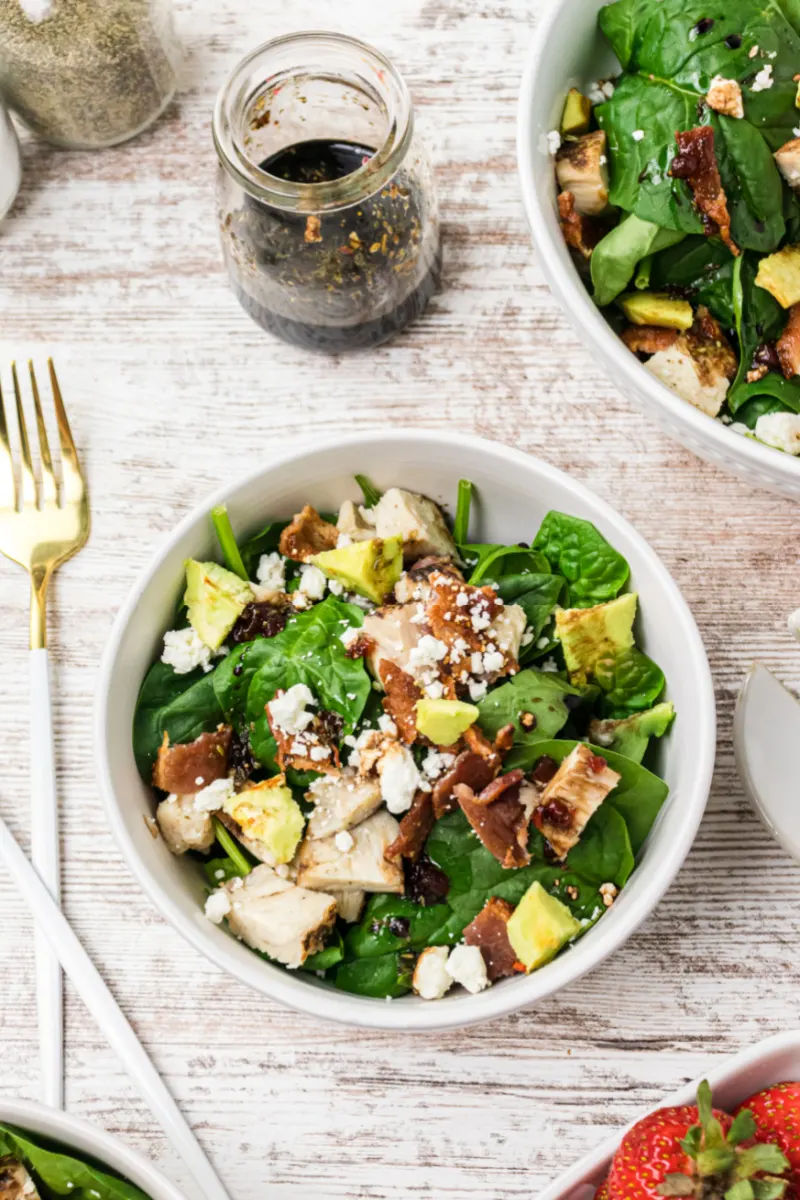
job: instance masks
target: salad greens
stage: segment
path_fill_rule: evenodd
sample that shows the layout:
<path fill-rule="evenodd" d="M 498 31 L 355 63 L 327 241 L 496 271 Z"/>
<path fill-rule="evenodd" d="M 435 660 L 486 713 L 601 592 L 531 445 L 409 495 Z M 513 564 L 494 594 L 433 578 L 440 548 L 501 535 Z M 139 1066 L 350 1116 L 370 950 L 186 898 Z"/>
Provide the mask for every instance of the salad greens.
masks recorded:
<path fill-rule="evenodd" d="M 158 823 L 170 850 L 199 859 L 208 885 L 207 914 L 268 959 L 321 976 L 333 986 L 368 997 L 393 998 L 411 991 L 436 999 L 423 969 L 428 949 L 446 957 L 465 940 L 473 956 L 470 974 L 452 977 L 472 991 L 548 959 L 499 928 L 509 968 L 500 971 L 477 932 L 490 911 L 508 914 L 543 890 L 565 915 L 563 947 L 592 927 L 624 886 L 669 790 L 647 765 L 652 740 L 665 734 L 673 718 L 661 669 L 634 642 L 635 595 L 620 601 L 629 578 L 629 565 L 588 520 L 549 512 L 528 544 L 469 541 L 473 484 L 460 481 L 452 534 L 433 502 L 396 487 L 383 495 L 359 476 L 365 505 L 344 504 L 335 523 L 309 509 L 237 543 L 224 508 L 211 514 L 232 579 L 216 564 L 192 564 L 193 604 L 219 647 L 212 653 L 185 624 L 165 635 L 165 650 L 141 685 L 133 727 L 134 752 L 141 775 L 155 785 Z M 423 737 L 423 700 L 442 745 Z M 253 600 L 230 607 L 245 579 Z M 383 578 L 383 604 L 367 600 Z"/>
<path fill-rule="evenodd" d="M 15 1127 L 0 1123 L 0 1175 L 5 1157 L 23 1164 L 30 1175 L 42 1200 L 52 1200 L 68 1196 L 75 1200 L 148 1200 L 147 1196 L 137 1187 L 88 1161 L 65 1152 L 59 1147 Z"/>
<path fill-rule="evenodd" d="M 579 253 L 581 268 L 587 267 L 595 301 L 618 331 L 624 328 L 623 310 L 631 324 L 623 338 L 653 374 L 680 396 L 743 434 L 800 455 L 800 332 L 791 325 L 793 306 L 800 301 L 800 261 L 790 253 L 800 241 L 800 199 L 794 190 L 800 177 L 800 114 L 797 75 L 800 58 L 800 10 L 795 3 L 736 0 L 722 9 L 698 0 L 615 0 L 600 9 L 597 23 L 622 67 L 616 79 L 595 83 L 587 122 L 578 128 L 567 116 L 575 110 L 568 99 L 555 166 L 560 189 L 573 197 L 574 220 L 562 218 L 566 239 Z"/>

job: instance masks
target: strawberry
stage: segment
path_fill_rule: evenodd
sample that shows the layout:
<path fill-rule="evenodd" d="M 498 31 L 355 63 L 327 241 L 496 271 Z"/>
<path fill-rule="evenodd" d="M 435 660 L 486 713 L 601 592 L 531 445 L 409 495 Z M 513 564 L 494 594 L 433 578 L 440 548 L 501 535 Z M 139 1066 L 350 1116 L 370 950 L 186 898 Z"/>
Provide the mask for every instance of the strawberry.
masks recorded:
<path fill-rule="evenodd" d="M 698 1088 L 697 1105 L 661 1109 L 643 1119 L 625 1136 L 613 1160 L 609 1176 L 609 1200 L 660 1200 L 664 1197 L 683 1197 L 700 1200 L 781 1200 L 787 1187 L 787 1180 L 779 1178 L 788 1168 L 788 1161 L 777 1146 L 754 1143 L 756 1125 L 751 1113 L 743 1112 L 735 1118 L 712 1108 L 710 1087 L 705 1080 Z"/>
<path fill-rule="evenodd" d="M 757 1126 L 756 1141 L 776 1144 L 787 1158 L 790 1165 L 791 1182 L 787 1197 L 800 1198 L 800 1082 L 784 1082 L 755 1094 L 738 1107 L 737 1113 L 747 1110 L 752 1113 Z"/>
<path fill-rule="evenodd" d="M 594 1194 L 593 1200 L 609 1200 L 609 1182 L 607 1178 L 599 1185 Z"/>

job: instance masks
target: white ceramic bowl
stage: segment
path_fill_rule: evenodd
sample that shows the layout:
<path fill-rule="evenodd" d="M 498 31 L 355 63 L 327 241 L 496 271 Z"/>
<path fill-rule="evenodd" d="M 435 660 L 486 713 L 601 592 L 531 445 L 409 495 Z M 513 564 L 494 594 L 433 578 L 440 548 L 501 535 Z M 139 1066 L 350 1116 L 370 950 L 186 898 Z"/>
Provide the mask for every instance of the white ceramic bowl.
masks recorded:
<path fill-rule="evenodd" d="M 684 860 L 701 818 L 709 789 L 715 749 L 715 710 L 712 683 L 702 641 L 688 607 L 664 566 L 632 527 L 586 488 L 546 463 L 495 443 L 456 434 L 402 430 L 360 435 L 290 453 L 206 500 L 161 545 L 118 615 L 103 661 L 97 695 L 95 740 L 100 782 L 113 832 L 132 870 L 157 907 L 195 947 L 236 978 L 271 997 L 317 1016 L 369 1027 L 418 1030 L 454 1027 L 477 1022 L 529 1005 L 573 982 L 616 950 L 655 907 Z M 227 502 L 234 528 L 246 534 L 271 516 L 290 515 L 308 501 L 322 510 L 336 509 L 341 501 L 358 493 L 351 479 L 356 472 L 367 472 L 378 488 L 401 485 L 453 506 L 459 477 L 469 478 L 478 486 L 472 535 L 483 541 L 529 540 L 551 507 L 592 520 L 631 565 L 631 586 L 641 594 L 641 637 L 647 650 L 663 667 L 679 717 L 663 748 L 662 771 L 672 791 L 642 855 L 640 865 L 612 909 L 574 948 L 531 976 L 502 982 L 473 997 L 463 992 L 429 1003 L 410 995 L 389 1003 L 345 994 L 311 976 L 270 965 L 203 915 L 204 883 L 199 865 L 173 856 L 146 823 L 153 813 L 153 796 L 136 771 L 131 744 L 131 727 L 139 684 L 160 648 L 183 584 L 183 560 L 216 554 L 207 514 L 213 504 Z"/>
<path fill-rule="evenodd" d="M 729 1111 L 755 1093 L 776 1083 L 800 1081 L 800 1032 L 790 1032 L 771 1037 L 725 1060 L 676 1093 L 665 1098 L 657 1108 L 695 1103 L 697 1084 L 706 1077 L 711 1083 L 715 1105 Z M 592 1200 L 594 1190 L 606 1177 L 613 1157 L 624 1134 L 635 1122 L 604 1140 L 597 1149 L 582 1159 L 539 1194 L 537 1200 Z"/>
<path fill-rule="evenodd" d="M 524 202 L 536 250 L 548 283 L 583 342 L 627 399 L 666 433 L 700 456 L 751 483 L 800 499 L 800 460 L 735 433 L 683 400 L 651 375 L 613 332 L 593 302 L 572 261 L 561 234 L 557 214 L 553 161 L 546 144 L 547 132 L 559 128 L 566 92 L 573 86 L 585 88 L 591 81 L 616 75 L 621 67 L 597 28 L 597 13 L 607 0 L 552 0 L 551 8 L 536 29 L 525 66 L 518 111 L 518 161 Z"/>
<path fill-rule="evenodd" d="M 113 1137 L 82 1120 L 40 1104 L 14 1100 L 0 1095 L 0 1121 L 60 1143 L 67 1153 L 73 1152 L 79 1157 L 84 1155 L 117 1172 L 136 1185 L 152 1200 L 186 1200 L 185 1196 L 145 1158 Z"/>

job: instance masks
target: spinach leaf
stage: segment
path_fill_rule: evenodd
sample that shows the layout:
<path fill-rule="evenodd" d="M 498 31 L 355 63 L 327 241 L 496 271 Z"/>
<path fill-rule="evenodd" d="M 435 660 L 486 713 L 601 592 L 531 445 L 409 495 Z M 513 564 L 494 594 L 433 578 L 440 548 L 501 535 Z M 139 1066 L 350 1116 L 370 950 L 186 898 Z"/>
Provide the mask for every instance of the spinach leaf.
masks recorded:
<path fill-rule="evenodd" d="M 56 1148 L 46 1148 L 28 1134 L 9 1125 L 0 1124 L 0 1156 L 10 1154 L 22 1162 L 32 1174 L 44 1200 L 54 1200 L 58 1197 L 70 1196 L 74 1200 L 148 1200 L 147 1196 L 136 1186 L 93 1165 Z"/>
<path fill-rule="evenodd" d="M 301 970 L 312 972 L 326 971 L 341 962 L 344 958 L 344 947 L 343 938 L 337 930 L 331 939 L 323 949 L 308 957 L 302 965 Z"/>
<path fill-rule="evenodd" d="M 632 873 L 635 863 L 626 821 L 616 809 L 604 802 L 591 817 L 577 845 L 570 850 L 565 860 L 567 867 L 599 887 L 606 882 L 613 882 L 618 888 L 622 888 Z"/>
<path fill-rule="evenodd" d="M 549 573 L 550 569 L 547 559 L 535 549 L 516 545 L 499 545 L 473 548 L 481 551 L 478 561 L 473 569 L 468 581 L 472 585 L 476 585 L 498 581 L 510 575 Z"/>
<path fill-rule="evenodd" d="M 663 229 L 648 221 L 643 220 L 634 213 L 630 213 L 595 246 L 590 262 L 595 304 L 601 307 L 607 306 L 625 291 L 641 260 L 683 240 L 686 234 L 670 229 Z"/>
<path fill-rule="evenodd" d="M 334 970 L 333 981 L 337 988 L 359 995 L 378 998 L 402 996 L 411 990 L 415 958 L 412 954 L 397 952 L 374 958 L 367 958 L 343 962 Z"/>
<path fill-rule="evenodd" d="M 534 547 L 543 553 L 553 570 L 565 578 L 569 585 L 569 603 L 575 607 L 588 607 L 615 598 L 629 578 L 629 568 L 627 562 L 605 539 L 590 522 L 552 510 L 545 518 L 534 542 Z"/>
<path fill-rule="evenodd" d="M 794 380 L 788 380 L 772 371 L 759 381 L 751 383 L 746 382 L 735 388 L 728 398 L 728 406 L 731 412 L 736 415 L 738 420 L 744 420 L 739 410 L 750 401 L 758 397 L 775 402 L 770 406 L 763 407 L 762 411 L 774 411 L 787 410 L 800 414 L 800 384 Z"/>
<path fill-rule="evenodd" d="M 691 290 L 695 302 L 706 306 L 725 328 L 733 328 L 736 322 L 732 291 L 734 257 L 718 238 L 688 237 L 681 244 L 655 255 L 651 270 L 651 286 L 656 292 L 671 287 Z"/>
<path fill-rule="evenodd" d="M 393 952 L 411 949 L 418 950 L 434 943 L 438 932 L 447 922 L 451 914 L 450 906 L 445 903 L 428 906 L 419 905 L 402 896 L 378 894 L 370 898 L 360 921 L 349 929 L 345 937 L 345 949 L 349 958 L 377 958 Z M 408 934 L 401 934 L 395 931 L 403 925 L 391 924 L 398 919 L 408 922 Z"/>
<path fill-rule="evenodd" d="M 259 561 L 262 555 L 277 552 L 279 548 L 280 535 L 289 523 L 288 521 L 268 522 L 258 533 L 257 533 L 245 541 L 240 547 L 241 557 L 249 579 L 255 579 Z"/>
<path fill-rule="evenodd" d="M 593 669 L 594 678 L 605 694 L 606 703 L 614 710 L 641 710 L 649 708 L 655 703 L 665 686 L 665 677 L 660 667 L 641 651 L 634 646 L 613 657 L 599 659 Z"/>
<path fill-rule="evenodd" d="M 227 856 L 204 860 L 202 866 L 209 889 L 215 889 L 222 886 L 233 879 L 242 876 L 242 871 L 239 863 Z"/>
<path fill-rule="evenodd" d="M 479 714 L 478 723 L 485 734 L 492 740 L 503 726 L 513 724 L 515 728 L 514 745 L 523 745 L 555 737 L 569 719 L 571 711 L 581 703 L 597 694 L 596 688 L 582 690 L 573 686 L 553 672 L 543 672 L 528 668 L 521 671 L 507 682 L 489 692 L 478 704 Z M 522 713 L 531 714 L 536 718 L 534 727 L 528 730 L 519 722 Z"/>
<path fill-rule="evenodd" d="M 253 754 L 263 764 L 269 766 L 274 763 L 275 745 L 264 708 L 279 688 L 287 688 L 303 682 L 313 690 L 322 707 L 339 713 L 345 720 L 344 733 L 352 732 L 371 694 L 371 683 L 361 659 L 354 660 L 347 657 L 339 636 L 346 627 L 362 625 L 363 611 L 357 607 L 330 596 L 321 603 L 291 619 L 283 631 L 272 638 L 258 640 L 253 646 L 259 645 L 257 662 L 247 690 L 246 720 L 251 729 L 250 743 Z"/>
<path fill-rule="evenodd" d="M 157 661 L 150 669 L 141 687 L 134 716 L 133 733 L 133 747 L 137 766 L 143 778 L 149 782 L 158 749 L 166 731 L 172 743 L 190 742 L 203 733 L 213 731 L 225 716 L 216 695 L 213 681 L 214 673 L 204 674 L 200 668 L 188 674 L 178 675 L 170 665 Z"/>
<path fill-rule="evenodd" d="M 622 777 L 605 802 L 617 810 L 626 821 L 633 855 L 638 854 L 669 792 L 668 786 L 663 780 L 632 760 L 604 748 L 592 746 L 594 752 L 605 759 L 610 767 Z M 559 763 L 579 744 L 574 740 L 554 740 L 513 748 L 505 762 L 506 770 L 520 768 L 527 772 L 533 768 L 540 757 L 547 755 Z"/>
<path fill-rule="evenodd" d="M 744 392 L 747 387 L 746 375 L 751 365 L 755 351 L 760 343 L 778 338 L 787 317 L 782 308 L 770 293 L 755 284 L 759 260 L 751 254 L 743 254 L 734 263 L 732 293 L 740 355 L 737 375 L 728 393 L 727 402 L 730 412 L 735 413 L 739 405 L 753 394 Z M 763 388 L 757 394 L 770 394 Z"/>
<path fill-rule="evenodd" d="M 736 414 L 737 421 L 747 426 L 750 431 L 754 430 L 760 416 L 775 412 L 787 412 L 791 411 L 787 406 L 768 396 L 756 396 L 742 403 Z"/>
<path fill-rule="evenodd" d="M 376 489 L 367 476 L 360 474 L 354 477 L 356 482 L 361 489 L 365 508 L 370 509 L 374 507 L 379 503 L 382 493 Z"/>
<path fill-rule="evenodd" d="M 746 120 L 713 114 L 711 121 L 715 134 L 715 152 L 722 182 L 728 201 L 733 239 L 738 246 L 767 253 L 776 248 L 785 232 L 783 185 L 770 148 L 759 130 Z"/>

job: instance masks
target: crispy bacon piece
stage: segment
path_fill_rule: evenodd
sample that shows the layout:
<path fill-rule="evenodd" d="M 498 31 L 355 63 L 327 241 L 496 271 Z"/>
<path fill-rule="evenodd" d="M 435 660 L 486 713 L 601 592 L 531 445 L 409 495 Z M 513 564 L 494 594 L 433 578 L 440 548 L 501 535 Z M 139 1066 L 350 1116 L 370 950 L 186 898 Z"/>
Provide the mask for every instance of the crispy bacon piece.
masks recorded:
<path fill-rule="evenodd" d="M 787 323 L 782 334 L 775 345 L 782 372 L 787 380 L 800 373 L 800 304 L 795 304 L 790 307 Z"/>
<path fill-rule="evenodd" d="M 379 672 L 386 694 L 383 700 L 384 711 L 393 719 L 404 742 L 411 745 L 418 736 L 416 722 L 416 706 L 423 694 L 411 676 L 388 659 L 381 659 L 379 663 Z"/>
<path fill-rule="evenodd" d="M 501 798 L 488 805 L 479 803 L 473 790 L 465 784 L 457 784 L 454 790 L 455 796 L 468 821 L 483 844 L 504 868 L 525 867 L 531 860 L 527 849 L 529 820 L 527 810 L 519 798 L 520 785 L 508 790 Z"/>
<path fill-rule="evenodd" d="M 494 747 L 498 753 L 503 754 L 508 752 L 513 747 L 515 732 L 515 727 L 512 722 L 507 725 L 502 727 L 498 732 L 495 738 Z"/>
<path fill-rule="evenodd" d="M 341 719 L 337 714 L 322 710 L 316 714 L 308 727 L 300 733 L 292 734 L 279 727 L 273 720 L 268 703 L 265 707 L 268 722 L 277 746 L 276 762 L 282 774 L 289 767 L 299 771 L 312 771 L 322 773 L 333 773 L 340 768 L 339 750 L 336 743 L 341 732 Z M 325 756 L 314 756 L 314 752 L 325 749 Z M 276 694 L 276 698 L 284 693 L 280 689 Z"/>
<path fill-rule="evenodd" d="M 406 858 L 413 862 L 417 860 L 423 849 L 434 823 L 434 817 L 431 793 L 418 791 L 415 796 L 411 807 L 401 819 L 399 836 L 384 852 L 384 857 L 390 861 L 396 861 L 401 858 Z"/>
<path fill-rule="evenodd" d="M 675 134 L 678 150 L 672 161 L 669 172 L 673 177 L 686 180 L 693 193 L 695 205 L 702 215 L 707 235 L 718 234 L 734 256 L 740 253 L 738 246 L 732 240 L 730 230 L 730 216 L 725 193 L 721 181 L 714 148 L 714 131 L 709 125 L 685 131 L 680 131 Z"/>
<path fill-rule="evenodd" d="M 463 736 L 469 750 L 481 757 L 492 770 L 492 775 L 498 774 L 502 766 L 502 758 L 497 746 L 492 744 L 476 724 L 472 724 L 465 732 Z"/>
<path fill-rule="evenodd" d="M 678 335 L 676 330 L 652 326 L 631 326 L 622 333 L 622 340 L 631 352 L 651 355 L 670 348 L 676 340 Z"/>
<path fill-rule="evenodd" d="M 475 797 L 475 803 L 484 806 L 495 803 L 506 792 L 512 788 L 518 788 L 524 777 L 524 772 L 519 769 L 514 769 L 506 774 L 498 776 L 482 789 Z"/>
<path fill-rule="evenodd" d="M 457 785 L 465 784 L 476 794 L 482 791 L 491 781 L 495 773 L 493 769 L 483 757 L 468 749 L 459 754 L 450 770 L 437 781 L 433 788 L 432 797 L 434 815 L 437 819 L 458 806 L 453 792 Z"/>
<path fill-rule="evenodd" d="M 335 548 L 338 540 L 339 532 L 336 526 L 325 521 L 312 506 L 306 505 L 299 514 L 295 514 L 292 521 L 281 533 L 279 544 L 279 550 L 281 554 L 293 560 L 303 562 L 318 553 Z"/>
<path fill-rule="evenodd" d="M 153 769 L 153 785 L 166 792 L 181 795 L 195 794 L 216 780 L 227 776 L 233 733 L 231 726 L 220 725 L 214 733 L 202 733 L 191 743 L 170 745 L 169 735 L 165 730 Z"/>
<path fill-rule="evenodd" d="M 596 223 L 590 218 L 575 211 L 573 192 L 562 190 L 557 199 L 560 223 L 565 242 L 588 260 L 591 256 L 594 248 L 602 235 Z"/>
<path fill-rule="evenodd" d="M 507 924 L 514 911 L 514 906 L 507 901 L 496 897 L 490 897 L 481 911 L 464 930 L 463 934 L 466 944 L 479 947 L 485 962 L 488 977 L 491 982 L 525 971 L 524 965 L 519 962 L 508 938 Z"/>

